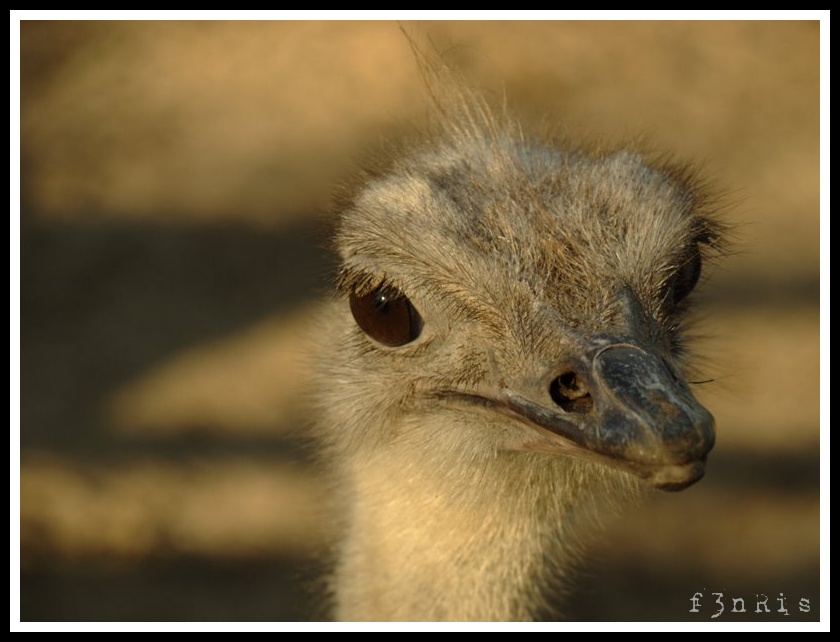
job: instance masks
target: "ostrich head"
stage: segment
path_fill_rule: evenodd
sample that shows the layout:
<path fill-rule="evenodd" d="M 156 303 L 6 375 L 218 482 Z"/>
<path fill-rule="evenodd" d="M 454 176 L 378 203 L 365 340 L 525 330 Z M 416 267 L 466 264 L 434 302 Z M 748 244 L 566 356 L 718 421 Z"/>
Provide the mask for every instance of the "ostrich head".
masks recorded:
<path fill-rule="evenodd" d="M 325 328 L 318 390 L 322 411 L 321 431 L 339 471 L 348 540 L 340 549 L 338 599 L 353 603 L 343 617 L 419 619 L 506 619 L 532 616 L 532 598 L 493 598 L 508 589 L 530 595 L 540 562 L 576 502 L 593 494 L 643 485 L 677 491 L 699 480 L 714 439 L 714 418 L 696 400 L 685 377 L 683 323 L 706 256 L 715 245 L 719 230 L 687 173 L 649 162 L 635 152 L 586 153 L 528 141 L 515 130 L 482 115 L 468 125 L 449 128 L 440 140 L 406 156 L 370 178 L 342 212 L 335 240 L 340 260 L 337 301 Z M 443 572 L 434 560 L 448 560 L 487 588 L 477 590 L 494 609 L 450 609 L 445 598 L 429 599 L 426 610 L 404 607 L 425 601 L 399 592 L 397 583 L 414 583 L 414 592 L 445 593 L 450 580 L 429 577 Z M 488 555 L 495 560 L 518 558 L 510 569 L 496 574 L 468 558 Z M 395 610 L 381 607 L 389 599 L 399 603 Z"/>

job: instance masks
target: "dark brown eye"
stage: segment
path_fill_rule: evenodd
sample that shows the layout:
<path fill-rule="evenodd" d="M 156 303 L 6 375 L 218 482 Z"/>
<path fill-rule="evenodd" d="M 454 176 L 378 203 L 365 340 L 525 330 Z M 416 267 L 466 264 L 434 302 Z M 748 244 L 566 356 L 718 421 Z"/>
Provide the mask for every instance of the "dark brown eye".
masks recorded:
<path fill-rule="evenodd" d="M 351 294 L 350 299 L 351 312 L 360 328 L 373 339 L 387 346 L 395 347 L 405 345 L 418 338 L 423 326 L 423 320 L 408 298 L 400 292 L 388 287 L 381 287 L 363 295 Z"/>
<path fill-rule="evenodd" d="M 665 295 L 672 305 L 678 305 L 688 296 L 698 283 L 701 274 L 702 262 L 699 250 L 695 246 L 692 252 L 686 255 L 681 264 L 669 280 L 666 286 L 667 290 Z"/>

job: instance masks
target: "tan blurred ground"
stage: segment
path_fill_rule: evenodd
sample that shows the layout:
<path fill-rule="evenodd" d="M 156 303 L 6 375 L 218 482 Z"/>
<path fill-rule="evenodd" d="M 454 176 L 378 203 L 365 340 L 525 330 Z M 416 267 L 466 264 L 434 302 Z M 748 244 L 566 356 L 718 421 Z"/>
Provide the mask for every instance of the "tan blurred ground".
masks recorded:
<path fill-rule="evenodd" d="M 283 620 L 321 617 L 308 588 L 324 550 L 318 508 L 324 490 L 299 437 L 307 415 L 302 393 L 307 376 L 305 332 L 330 271 L 318 225 L 328 215 L 336 186 L 353 175 L 362 159 L 424 120 L 424 92 L 406 39 L 394 22 L 25 22 L 21 24 L 21 560 L 22 620 Z M 407 32 L 433 46 L 526 119 L 612 140 L 644 136 L 654 147 L 703 166 L 736 229 L 735 252 L 708 282 L 700 366 L 716 380 L 700 392 L 718 419 L 719 439 L 704 482 L 684 493 L 656 497 L 609 527 L 570 607 L 571 619 L 710 620 L 711 608 L 690 617 L 688 600 L 695 591 L 725 591 L 727 597 L 788 596 L 789 619 L 819 619 L 819 22 L 407 22 Z M 729 619 L 762 621 L 772 617 L 752 612 Z M 811 600 L 809 614 L 793 612 L 803 596 Z"/>

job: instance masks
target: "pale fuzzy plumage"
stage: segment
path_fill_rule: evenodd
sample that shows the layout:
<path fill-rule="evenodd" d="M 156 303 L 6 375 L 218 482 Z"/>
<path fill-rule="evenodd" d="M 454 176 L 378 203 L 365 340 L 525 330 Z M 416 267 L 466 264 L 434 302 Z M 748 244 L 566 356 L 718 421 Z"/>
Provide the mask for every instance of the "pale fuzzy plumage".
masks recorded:
<path fill-rule="evenodd" d="M 631 497 L 639 487 L 635 478 L 612 468 L 554 453 L 522 452 L 522 425 L 498 411 L 441 400 L 434 393 L 440 390 L 481 390 L 515 376 L 524 381 L 539 381 L 575 354 L 578 336 L 610 330 L 634 333 L 659 350 L 675 372 L 681 372 L 683 303 L 672 305 L 662 291 L 696 244 L 713 245 L 719 231 L 687 174 L 651 163 L 634 151 L 587 153 L 526 140 L 513 125 L 492 116 L 480 101 L 462 92 L 447 109 L 436 137 L 373 175 L 343 207 L 335 240 L 340 260 L 339 296 L 321 328 L 317 388 L 319 411 L 318 433 L 336 481 L 337 566 L 332 580 L 337 618 L 355 620 L 527 620 L 540 609 L 543 590 L 578 552 L 576 529 L 599 500 Z M 419 339 L 397 349 L 379 346 L 356 326 L 345 299 L 348 293 L 368 290 L 384 283 L 406 294 L 425 321 Z"/>

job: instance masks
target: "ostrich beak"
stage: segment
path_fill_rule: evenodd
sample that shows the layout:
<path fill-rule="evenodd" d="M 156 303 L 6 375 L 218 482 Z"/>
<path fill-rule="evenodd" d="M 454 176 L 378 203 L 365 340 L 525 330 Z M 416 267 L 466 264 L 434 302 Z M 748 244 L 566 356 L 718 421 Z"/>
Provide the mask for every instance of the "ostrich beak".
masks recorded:
<path fill-rule="evenodd" d="M 673 372 L 662 359 L 635 345 L 623 342 L 615 342 L 595 348 L 589 366 L 574 373 L 579 385 L 578 395 L 590 398 L 578 406 L 555 401 L 554 407 L 532 401 L 511 388 L 503 386 L 500 400 L 506 411 L 519 416 L 538 428 L 540 438 L 522 446 L 528 450 L 564 452 L 599 461 L 635 474 L 651 486 L 664 490 L 682 490 L 703 477 L 706 457 L 714 444 L 714 418 L 694 397 L 685 381 Z"/>

